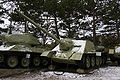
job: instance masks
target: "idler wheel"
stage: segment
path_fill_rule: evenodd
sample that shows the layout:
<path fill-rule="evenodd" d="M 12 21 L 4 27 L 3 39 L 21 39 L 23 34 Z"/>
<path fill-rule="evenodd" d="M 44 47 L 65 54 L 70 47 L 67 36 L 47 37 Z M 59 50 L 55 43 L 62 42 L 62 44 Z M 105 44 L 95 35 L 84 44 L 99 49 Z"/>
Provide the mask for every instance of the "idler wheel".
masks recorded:
<path fill-rule="evenodd" d="M 10 56 L 9 58 L 8 56 L 7 65 L 11 68 L 15 68 L 18 64 L 18 58 L 15 56 Z"/>
<path fill-rule="evenodd" d="M 36 67 L 40 65 L 40 58 L 38 57 L 34 57 L 33 60 L 33 65 L 36 66 Z"/>
<path fill-rule="evenodd" d="M 30 63 L 30 60 L 27 58 L 23 58 L 22 57 L 21 62 L 22 67 L 28 67 Z"/>

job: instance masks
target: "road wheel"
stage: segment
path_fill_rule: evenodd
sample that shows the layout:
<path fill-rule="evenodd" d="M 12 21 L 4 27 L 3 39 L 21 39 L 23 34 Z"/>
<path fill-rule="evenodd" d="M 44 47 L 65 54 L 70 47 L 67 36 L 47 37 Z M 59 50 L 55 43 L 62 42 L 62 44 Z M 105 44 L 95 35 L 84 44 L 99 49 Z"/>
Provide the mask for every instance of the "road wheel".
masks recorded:
<path fill-rule="evenodd" d="M 45 66 L 47 66 L 49 64 L 49 60 L 47 59 L 43 59 L 42 61 L 42 65 Z"/>
<path fill-rule="evenodd" d="M 4 55 L 0 54 L 0 63 L 4 61 Z"/>
<path fill-rule="evenodd" d="M 104 56 L 102 59 L 102 64 L 105 64 L 106 62 L 106 58 Z"/>
<path fill-rule="evenodd" d="M 91 62 L 91 67 L 94 67 L 95 65 L 95 57 L 93 56 L 92 55 L 91 60 L 90 64 Z"/>
<path fill-rule="evenodd" d="M 85 66 L 87 69 L 90 68 L 90 57 L 88 56 L 86 56 Z"/>
<path fill-rule="evenodd" d="M 34 57 L 33 60 L 33 65 L 36 66 L 36 67 L 40 65 L 40 58 L 38 57 Z"/>
<path fill-rule="evenodd" d="M 28 67 L 30 63 L 29 59 L 27 58 L 22 58 L 21 61 L 21 66 L 24 67 Z"/>
<path fill-rule="evenodd" d="M 9 57 L 8 57 L 7 61 L 7 65 L 11 68 L 15 68 L 18 64 L 18 58 L 15 56 L 11 56 Z"/>
<path fill-rule="evenodd" d="M 99 57 L 100 61 L 101 62 L 99 62 L 101 66 L 102 64 L 102 57 Z"/>
<path fill-rule="evenodd" d="M 96 57 L 96 66 L 99 66 L 99 57 Z"/>
<path fill-rule="evenodd" d="M 55 70 L 55 65 L 49 65 L 48 68 L 50 70 Z"/>

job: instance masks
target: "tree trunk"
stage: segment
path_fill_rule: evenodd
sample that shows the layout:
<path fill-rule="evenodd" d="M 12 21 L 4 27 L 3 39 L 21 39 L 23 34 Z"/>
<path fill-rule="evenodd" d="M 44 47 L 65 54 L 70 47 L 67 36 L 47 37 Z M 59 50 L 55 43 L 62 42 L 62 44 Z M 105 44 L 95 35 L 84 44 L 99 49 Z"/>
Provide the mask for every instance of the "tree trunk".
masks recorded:
<path fill-rule="evenodd" d="M 60 39 L 59 36 L 59 34 L 57 24 L 57 19 L 55 15 L 54 19 L 55 17 L 54 21 L 55 19 L 55 27 L 57 38 Z"/>
<path fill-rule="evenodd" d="M 97 45 L 96 38 L 96 31 L 95 18 L 95 10 L 93 10 L 93 42 L 95 46 Z"/>
<path fill-rule="evenodd" d="M 12 34 L 12 21 L 10 21 L 9 32 L 8 34 Z"/>
<path fill-rule="evenodd" d="M 118 20 L 116 18 L 116 24 L 117 36 L 117 42 L 119 45 L 120 40 L 119 42 L 120 38 L 119 29 Z"/>
<path fill-rule="evenodd" d="M 118 20 L 119 12 L 118 13 L 119 8 L 118 10 L 119 5 L 117 4 L 115 7 L 115 15 L 116 21 L 115 19 L 116 24 L 117 36 L 117 44 L 119 44 L 120 43 L 119 39 L 120 40 L 119 28 L 119 24 Z"/>
<path fill-rule="evenodd" d="M 28 31 L 28 25 L 26 20 L 25 22 L 25 33 L 29 32 Z"/>
<path fill-rule="evenodd" d="M 68 23 L 68 31 L 69 29 L 68 33 L 68 37 L 71 38 L 73 38 L 71 36 L 71 32 L 70 23 Z"/>

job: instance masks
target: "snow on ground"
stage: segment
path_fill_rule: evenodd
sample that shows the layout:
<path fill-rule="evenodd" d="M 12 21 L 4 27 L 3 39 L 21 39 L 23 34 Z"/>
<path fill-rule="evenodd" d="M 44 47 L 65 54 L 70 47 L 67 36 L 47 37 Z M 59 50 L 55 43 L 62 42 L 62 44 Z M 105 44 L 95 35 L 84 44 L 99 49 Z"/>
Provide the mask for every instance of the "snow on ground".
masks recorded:
<path fill-rule="evenodd" d="M 90 74 L 84 74 L 70 73 L 66 72 L 63 74 L 61 73 L 63 72 L 55 72 L 51 71 L 45 72 L 40 71 L 28 72 L 25 73 L 20 75 L 17 75 L 5 78 L 1 78 L 0 80 L 120 80 L 120 67 L 112 66 L 113 67 L 108 66 L 108 67 L 96 69 L 96 70 L 90 72 Z M 54 73 L 61 74 L 63 75 L 58 75 L 57 75 Z"/>

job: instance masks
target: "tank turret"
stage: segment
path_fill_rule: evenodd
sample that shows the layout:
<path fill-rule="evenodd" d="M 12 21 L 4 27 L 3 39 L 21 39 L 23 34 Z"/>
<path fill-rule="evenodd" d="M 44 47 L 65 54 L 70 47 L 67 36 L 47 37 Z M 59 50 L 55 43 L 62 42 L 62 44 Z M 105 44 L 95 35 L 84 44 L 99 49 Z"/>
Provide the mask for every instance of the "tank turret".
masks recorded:
<path fill-rule="evenodd" d="M 81 66 L 82 64 L 82 68 L 84 65 L 84 68 L 88 68 L 92 67 L 99 66 L 105 63 L 105 56 L 106 58 L 105 54 L 102 54 L 102 52 L 96 52 L 95 46 L 94 45 L 91 41 L 85 40 L 76 40 L 67 38 L 60 40 L 54 36 L 54 35 L 50 33 L 45 29 L 41 27 L 36 23 L 32 20 L 23 14 L 16 10 L 17 13 L 25 19 L 32 23 L 34 25 L 40 30 L 41 30 L 49 36 L 53 38 L 53 39 L 59 43 L 52 51 L 46 51 L 41 54 L 41 56 L 49 57 L 50 58 L 55 62 L 69 64 L 79 65 Z"/>

